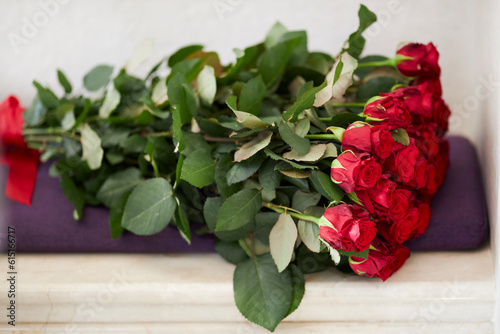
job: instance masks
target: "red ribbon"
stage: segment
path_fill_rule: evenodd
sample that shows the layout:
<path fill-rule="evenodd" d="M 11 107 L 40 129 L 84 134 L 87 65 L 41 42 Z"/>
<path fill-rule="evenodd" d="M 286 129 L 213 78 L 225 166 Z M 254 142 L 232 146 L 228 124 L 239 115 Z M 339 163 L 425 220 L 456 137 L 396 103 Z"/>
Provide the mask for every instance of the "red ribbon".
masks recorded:
<path fill-rule="evenodd" d="M 39 155 L 38 151 L 28 148 L 23 138 L 22 131 L 24 122 L 23 117 L 24 108 L 20 106 L 18 99 L 14 96 L 10 96 L 0 104 L 0 163 L 9 167 L 9 172 L 7 180 L 5 192 L 6 196 L 18 202 L 29 206 L 36 181 L 37 168 L 39 159 Z"/>

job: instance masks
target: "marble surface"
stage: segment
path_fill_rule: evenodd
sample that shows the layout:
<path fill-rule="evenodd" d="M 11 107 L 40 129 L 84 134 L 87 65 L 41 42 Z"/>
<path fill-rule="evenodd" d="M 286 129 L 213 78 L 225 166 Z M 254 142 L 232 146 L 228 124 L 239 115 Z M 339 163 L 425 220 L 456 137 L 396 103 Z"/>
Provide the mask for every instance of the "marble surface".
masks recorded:
<path fill-rule="evenodd" d="M 92 332 L 175 333 L 265 333 L 261 329 L 248 323 L 240 314 L 234 304 L 232 286 L 232 274 L 235 267 L 214 254 L 139 254 L 135 255 L 115 254 L 18 254 L 18 328 L 26 331 L 43 332 L 88 333 Z M 386 282 L 343 274 L 334 269 L 306 276 L 306 293 L 301 306 L 278 327 L 277 333 L 319 333 L 328 332 L 369 333 L 492 333 L 492 321 L 495 299 L 495 284 L 490 247 L 468 252 L 434 252 L 414 253 L 403 268 Z M 6 302 L 6 282 L 2 280 L 0 301 L 3 306 Z"/>

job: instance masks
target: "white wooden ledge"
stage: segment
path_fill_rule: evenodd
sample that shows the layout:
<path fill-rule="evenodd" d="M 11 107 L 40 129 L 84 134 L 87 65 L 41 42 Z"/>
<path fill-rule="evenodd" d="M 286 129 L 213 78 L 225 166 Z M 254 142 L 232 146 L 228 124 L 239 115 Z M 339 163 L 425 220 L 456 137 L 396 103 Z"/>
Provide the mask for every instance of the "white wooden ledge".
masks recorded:
<path fill-rule="evenodd" d="M 18 254 L 17 329 L 24 329 L 28 332 L 87 333 L 101 332 L 134 333 L 266 333 L 263 329 L 247 322 L 240 314 L 234 304 L 232 286 L 233 265 L 227 263 L 216 254 L 152 254 Z M 306 276 L 306 294 L 299 309 L 278 326 L 277 333 L 454 333 L 493 333 L 492 321 L 495 299 L 495 285 L 490 248 L 486 247 L 480 250 L 469 252 L 436 252 L 414 253 L 403 268 L 386 282 L 342 274 L 334 269 Z M 7 305 L 6 282 L 2 279 L 1 305 Z M 10 328 L 3 319 L 0 328 Z"/>

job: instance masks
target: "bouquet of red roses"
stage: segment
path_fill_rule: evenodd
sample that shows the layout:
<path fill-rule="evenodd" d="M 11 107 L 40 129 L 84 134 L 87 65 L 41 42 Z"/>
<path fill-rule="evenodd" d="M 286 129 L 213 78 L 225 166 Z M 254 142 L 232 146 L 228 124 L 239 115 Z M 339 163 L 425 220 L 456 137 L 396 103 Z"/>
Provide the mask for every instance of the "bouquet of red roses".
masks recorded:
<path fill-rule="evenodd" d="M 431 214 L 429 204 L 444 178 L 448 165 L 448 146 L 444 136 L 448 126 L 449 110 L 442 98 L 438 53 L 433 45 L 408 44 L 399 49 L 394 58 L 361 55 L 365 42 L 362 32 L 376 20 L 376 15 L 362 5 L 358 13 L 360 24 L 337 56 L 308 51 L 305 31 L 288 31 L 280 24 L 275 25 L 262 43 L 237 51 L 235 64 L 222 65 L 216 52 L 205 52 L 202 45 L 187 45 L 154 66 L 145 78 L 137 78 L 127 66 L 116 73 L 110 65 L 98 65 L 83 78 L 83 94 L 73 95 L 71 82 L 58 70 L 58 77 L 65 94 L 58 96 L 38 82 L 34 82 L 39 94 L 24 113 L 16 99 L 10 98 L 0 106 L 0 139 L 5 147 L 3 162 L 11 166 L 8 187 L 10 197 L 28 204 L 33 186 L 38 159 L 51 162 L 50 175 L 60 178 L 63 192 L 74 207 L 74 219 L 81 219 L 84 205 L 103 205 L 110 209 L 109 225 L 111 238 L 116 239 L 125 231 L 140 235 L 153 235 L 172 223 L 189 244 L 193 228 L 199 234 L 214 234 L 216 252 L 235 265 L 234 288 L 236 306 L 247 319 L 271 330 L 298 307 L 305 292 L 304 274 L 320 271 L 336 264 L 339 269 L 385 280 L 402 266 L 410 254 L 403 242 L 425 233 Z M 269 299 L 278 294 L 279 303 Z"/>
<path fill-rule="evenodd" d="M 431 42 L 427 45 L 419 44 L 407 44 L 397 51 L 396 61 L 399 72 L 410 79 L 409 86 L 396 87 L 390 92 L 371 98 L 365 105 L 363 115 L 368 117 L 366 122 L 356 121 L 345 128 L 335 127 L 329 129 L 342 144 L 342 152 L 332 164 L 331 179 L 344 190 L 353 203 L 334 206 L 327 209 L 321 221 L 320 235 L 323 242 L 334 250 L 357 252 L 369 251 L 367 259 L 351 256 L 348 263 L 358 275 L 376 276 L 384 280 L 401 267 L 410 254 L 403 243 L 424 233 L 428 225 L 431 214 L 429 205 L 439 185 L 443 182 L 448 165 L 448 142 L 443 137 L 448 128 L 449 109 L 441 97 L 440 69 L 438 63 L 438 52 Z M 387 65 L 389 61 L 361 63 L 359 67 Z"/>

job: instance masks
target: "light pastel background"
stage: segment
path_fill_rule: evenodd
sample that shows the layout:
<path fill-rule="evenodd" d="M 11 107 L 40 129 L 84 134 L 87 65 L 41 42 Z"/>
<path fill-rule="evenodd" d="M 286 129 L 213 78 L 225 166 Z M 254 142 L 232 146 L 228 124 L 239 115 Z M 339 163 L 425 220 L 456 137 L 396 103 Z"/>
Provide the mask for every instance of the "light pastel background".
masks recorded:
<path fill-rule="evenodd" d="M 241 48 L 262 40 L 267 30 L 278 20 L 291 29 L 304 29 L 309 32 L 309 49 L 337 53 L 343 42 L 357 25 L 358 1 L 324 0 L 187 0 L 180 1 L 140 0 L 0 0 L 0 100 L 13 93 L 19 96 L 23 104 L 29 104 L 35 93 L 30 81 L 35 79 L 60 91 L 56 77 L 56 68 L 63 69 L 78 90 L 84 74 L 96 64 L 105 63 L 119 67 L 124 65 L 139 45 L 150 39 L 156 44 L 151 59 L 137 70 L 137 74 L 144 74 L 148 67 L 181 46 L 193 43 L 205 43 L 206 49 L 218 51 L 224 63 L 235 60 L 232 50 L 235 46 Z M 500 46 L 498 37 L 500 4 L 493 0 L 434 0 L 412 1 L 399 0 L 379 1 L 372 0 L 363 2 L 378 15 L 380 21 L 368 31 L 366 53 L 393 54 L 401 41 L 434 42 L 440 50 L 444 96 L 453 111 L 451 131 L 468 136 L 477 147 L 483 168 L 488 198 L 496 267 L 498 279 L 500 264 L 500 231 L 497 227 L 498 215 L 498 175 L 499 119 L 497 115 L 500 83 Z"/>

